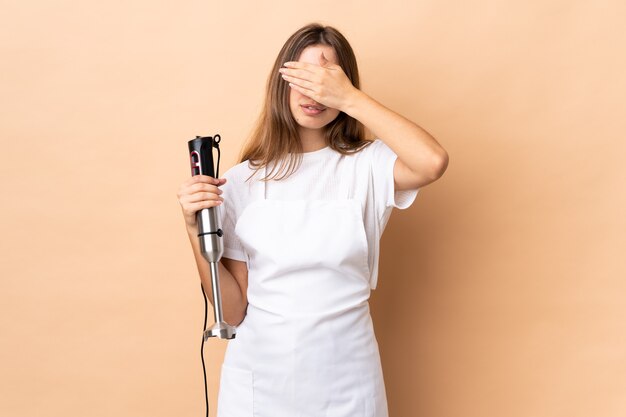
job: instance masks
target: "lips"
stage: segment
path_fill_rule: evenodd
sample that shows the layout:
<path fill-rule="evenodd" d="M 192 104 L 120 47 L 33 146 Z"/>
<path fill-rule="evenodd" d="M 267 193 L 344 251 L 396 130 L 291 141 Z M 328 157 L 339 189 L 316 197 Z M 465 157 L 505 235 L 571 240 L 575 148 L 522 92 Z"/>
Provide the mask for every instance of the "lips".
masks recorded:
<path fill-rule="evenodd" d="M 302 110 L 303 113 L 308 116 L 314 117 L 321 114 L 325 111 L 325 108 L 321 108 L 316 106 L 301 106 Z"/>
<path fill-rule="evenodd" d="M 309 104 L 304 104 L 306 105 L 301 105 L 302 111 L 305 115 L 310 116 L 315 116 L 319 115 L 325 111 L 326 109 L 325 107 L 317 105 Z"/>
<path fill-rule="evenodd" d="M 326 109 L 326 107 L 317 105 L 305 104 L 300 106 L 302 106 L 302 107 L 314 110 L 318 110 L 321 111 Z"/>

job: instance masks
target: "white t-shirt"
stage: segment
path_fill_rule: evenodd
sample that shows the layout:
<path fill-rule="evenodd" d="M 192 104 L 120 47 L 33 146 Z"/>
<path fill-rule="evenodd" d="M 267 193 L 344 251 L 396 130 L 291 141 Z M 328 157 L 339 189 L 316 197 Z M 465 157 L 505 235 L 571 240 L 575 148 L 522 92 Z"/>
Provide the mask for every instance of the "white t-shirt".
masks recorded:
<path fill-rule="evenodd" d="M 393 208 L 406 209 L 413 203 L 420 189 L 395 191 L 393 171 L 397 155 L 381 139 L 375 139 L 372 143 L 353 155 L 343 155 L 328 146 L 316 151 L 303 153 L 302 163 L 294 173 L 286 179 L 269 181 L 266 185 L 266 199 L 332 199 L 347 198 L 340 194 L 347 184 L 338 182 L 351 181 L 351 196 L 361 202 L 369 252 L 370 284 L 371 289 L 376 288 L 378 275 L 379 243 Z M 247 178 L 255 172 L 248 164 L 247 160 L 232 167 L 219 177 L 227 178 L 226 183 L 220 187 L 224 201 L 219 207 L 224 249 L 223 257 L 248 262 L 248 256 L 235 231 L 238 218 L 249 203 L 261 197 L 255 191 L 257 186 L 263 186 L 257 180 L 262 174 L 261 170 L 246 183 Z M 266 172 L 272 172 L 269 166 Z"/>

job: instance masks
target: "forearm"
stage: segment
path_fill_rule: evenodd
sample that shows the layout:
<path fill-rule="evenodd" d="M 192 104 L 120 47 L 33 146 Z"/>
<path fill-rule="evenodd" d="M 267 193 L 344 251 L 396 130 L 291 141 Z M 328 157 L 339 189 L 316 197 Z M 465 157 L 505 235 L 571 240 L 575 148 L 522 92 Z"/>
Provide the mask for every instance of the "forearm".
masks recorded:
<path fill-rule="evenodd" d="M 221 261 L 218 264 L 220 291 L 222 303 L 222 309 L 224 321 L 231 325 L 237 325 L 243 320 L 247 306 L 244 304 L 241 289 L 232 274 L 223 265 Z M 197 236 L 197 229 L 188 229 L 187 232 L 192 248 L 200 278 L 209 301 L 213 306 L 213 294 L 211 280 L 210 266 L 208 262 L 202 255 L 199 240 Z"/>
<path fill-rule="evenodd" d="M 347 102 L 344 112 L 358 120 L 370 130 L 374 135 L 382 140 L 397 154 L 399 159 L 410 169 L 415 172 L 423 171 L 425 167 L 439 167 L 447 157 L 447 153 L 429 133 L 413 122 L 387 108 L 360 90 L 355 89 Z M 430 175 L 435 178 L 438 174 L 434 172 Z"/>

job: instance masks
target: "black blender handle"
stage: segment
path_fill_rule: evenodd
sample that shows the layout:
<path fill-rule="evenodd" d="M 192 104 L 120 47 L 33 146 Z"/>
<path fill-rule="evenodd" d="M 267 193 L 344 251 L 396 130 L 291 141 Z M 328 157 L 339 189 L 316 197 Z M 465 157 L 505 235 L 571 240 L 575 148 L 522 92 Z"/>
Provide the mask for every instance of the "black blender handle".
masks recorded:
<path fill-rule="evenodd" d="M 199 175 L 206 175 L 215 178 L 219 177 L 219 164 L 220 154 L 219 143 L 221 139 L 220 135 L 216 133 L 213 137 L 209 136 L 202 137 L 197 135 L 195 139 L 188 141 L 188 146 L 190 157 L 191 172 L 192 176 Z M 218 154 L 217 168 L 214 169 L 213 153 L 212 150 L 213 147 L 217 148 Z"/>

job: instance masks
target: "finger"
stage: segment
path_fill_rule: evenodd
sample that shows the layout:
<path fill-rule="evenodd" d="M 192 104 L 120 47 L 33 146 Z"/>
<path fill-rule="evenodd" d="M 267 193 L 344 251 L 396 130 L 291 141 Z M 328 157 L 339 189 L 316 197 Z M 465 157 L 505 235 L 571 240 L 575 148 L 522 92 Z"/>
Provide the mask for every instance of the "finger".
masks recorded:
<path fill-rule="evenodd" d="M 220 201 L 216 201 L 212 200 L 210 201 L 205 201 L 201 202 L 193 203 L 188 206 L 188 209 L 189 213 L 194 213 L 202 209 L 207 208 L 215 207 L 220 205 L 223 203 Z"/>
<path fill-rule="evenodd" d="M 179 200 L 179 204 L 184 208 L 182 209 L 187 209 L 191 206 L 195 204 L 209 202 L 223 202 L 224 198 L 220 196 L 210 193 L 195 193 L 197 194 L 183 196 Z"/>
<path fill-rule="evenodd" d="M 177 194 L 177 195 L 180 200 L 196 193 L 211 192 L 219 195 L 223 193 L 222 189 L 217 188 L 218 186 L 212 184 L 202 183 L 194 183 L 194 184 L 183 186 L 181 186 Z"/>
<path fill-rule="evenodd" d="M 319 76 L 317 72 L 313 72 L 302 69 L 295 69 L 281 68 L 279 71 L 280 73 L 301 79 L 312 81 L 319 80 Z"/>
<path fill-rule="evenodd" d="M 216 187 L 219 187 L 226 183 L 226 178 L 222 178 L 216 179 L 212 177 L 204 175 L 196 175 L 190 177 L 183 182 L 179 187 L 176 195 L 180 198 L 185 195 L 205 189 L 205 187 L 214 187 L 208 189 L 215 190 L 220 193 L 223 191 Z"/>
<path fill-rule="evenodd" d="M 315 84 L 312 82 L 307 80 L 294 77 L 286 75 L 287 74 L 282 74 L 282 77 L 285 81 L 293 83 L 307 89 L 312 90 Z"/>
<path fill-rule="evenodd" d="M 330 63 L 326 65 L 326 68 L 334 70 L 339 70 L 343 71 L 343 68 L 338 64 L 330 64 Z"/>
<path fill-rule="evenodd" d="M 282 65 L 288 68 L 299 69 L 305 70 L 310 72 L 314 72 L 319 69 L 319 66 L 317 65 L 312 64 L 298 61 L 290 61 L 285 63 Z"/>
<path fill-rule="evenodd" d="M 198 182 L 217 184 L 222 183 L 222 184 L 226 182 L 226 178 L 215 178 L 207 175 L 203 175 L 201 174 L 199 175 L 195 175 L 191 177 L 190 182 L 193 183 L 200 183 Z"/>
<path fill-rule="evenodd" d="M 203 201 L 210 201 L 208 200 L 217 201 L 222 201 L 225 199 L 219 195 L 212 192 L 197 192 L 186 196 L 186 197 L 180 200 L 189 203 L 193 203 Z"/>
<path fill-rule="evenodd" d="M 223 193 L 223 190 L 219 189 L 217 185 L 213 184 L 201 183 L 197 183 L 189 187 L 190 195 L 191 193 L 209 191 L 214 193 L 221 194 Z"/>
<path fill-rule="evenodd" d="M 319 60 L 321 66 L 326 66 L 329 62 L 326 58 L 323 52 L 323 50 L 320 55 Z"/>
<path fill-rule="evenodd" d="M 193 175 L 190 179 L 189 181 L 192 183 L 205 182 L 213 182 L 214 178 L 206 175 L 199 174 L 197 175 Z"/>
<path fill-rule="evenodd" d="M 303 94 L 310 98 L 315 99 L 313 100 L 318 101 L 315 97 L 315 95 L 314 91 L 303 88 L 295 84 L 291 83 L 289 83 L 289 86 L 297 91 L 298 91 Z"/>

